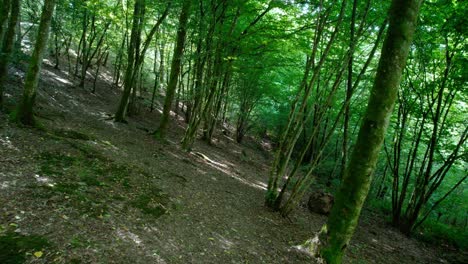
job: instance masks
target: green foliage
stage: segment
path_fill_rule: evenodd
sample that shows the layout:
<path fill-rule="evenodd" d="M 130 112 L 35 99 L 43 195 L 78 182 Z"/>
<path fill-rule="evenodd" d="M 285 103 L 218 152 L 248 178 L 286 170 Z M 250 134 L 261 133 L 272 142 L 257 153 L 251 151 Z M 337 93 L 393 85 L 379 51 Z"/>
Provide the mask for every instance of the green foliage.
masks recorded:
<path fill-rule="evenodd" d="M 40 174 L 51 175 L 62 175 L 63 173 L 63 168 L 67 169 L 73 165 L 76 159 L 73 157 L 62 154 L 52 153 L 48 152 L 44 152 L 39 155 L 38 160 L 42 161 L 40 167 L 39 172 Z"/>
<path fill-rule="evenodd" d="M 447 219 L 450 223 L 454 216 L 455 218 L 457 212 L 451 211 L 446 211 L 446 214 L 440 214 L 443 216 L 437 221 L 437 214 L 434 214 L 417 229 L 414 233 L 414 237 L 415 237 L 427 243 L 438 245 L 443 244 L 463 250 L 468 250 L 468 242 L 466 239 L 468 232 L 465 227 L 451 224 L 446 223 Z M 390 200 L 382 200 L 369 197 L 366 202 L 366 207 L 377 212 L 383 218 L 390 224 L 392 220 L 391 217 L 392 209 Z M 459 218 L 462 226 L 464 225 L 463 221 L 465 216 L 463 211 Z"/>
<path fill-rule="evenodd" d="M 170 206 L 170 199 L 168 195 L 164 193 L 160 189 L 156 188 L 151 188 L 151 189 L 137 196 L 134 200 L 130 201 L 129 205 L 136 208 L 140 209 L 144 214 L 149 215 L 153 218 L 158 218 L 165 214 L 168 210 L 168 206 Z"/>
<path fill-rule="evenodd" d="M 438 245 L 442 244 L 447 245 L 453 246 L 459 249 L 464 250 L 468 250 L 468 242 L 466 238 L 468 237 L 468 230 L 459 228 L 440 222 L 436 221 L 435 219 L 431 219 L 423 224 L 418 233 L 416 233 L 416 237 L 428 243 Z"/>
<path fill-rule="evenodd" d="M 56 183 L 44 186 L 41 195 L 45 198 L 50 198 L 54 196 L 61 196 L 66 195 L 67 205 L 75 208 L 82 213 L 94 217 L 101 217 L 108 212 L 108 198 L 101 190 L 109 184 L 117 184 L 127 189 L 131 187 L 129 179 L 130 169 L 124 166 L 118 165 L 93 153 L 88 151 L 77 155 L 68 155 L 60 153 L 50 152 L 44 152 L 38 157 L 40 161 L 39 175 L 51 177 Z"/>
<path fill-rule="evenodd" d="M 3 234 L 0 234 L 0 263 L 5 264 L 15 264 L 24 263 L 26 260 L 26 253 L 32 253 L 35 251 L 39 251 L 50 246 L 51 245 L 48 240 L 41 236 L 35 235 L 24 235 L 9 231 Z"/>
<path fill-rule="evenodd" d="M 72 130 L 62 129 L 58 129 L 60 130 L 53 131 L 54 135 L 58 136 L 58 137 L 74 139 L 83 140 L 91 140 L 92 138 L 88 135 L 84 133 L 78 131 Z"/>
<path fill-rule="evenodd" d="M 85 248 L 92 245 L 93 244 L 90 240 L 83 236 L 78 235 L 74 235 L 76 236 L 73 236 L 69 243 L 72 248 Z"/>

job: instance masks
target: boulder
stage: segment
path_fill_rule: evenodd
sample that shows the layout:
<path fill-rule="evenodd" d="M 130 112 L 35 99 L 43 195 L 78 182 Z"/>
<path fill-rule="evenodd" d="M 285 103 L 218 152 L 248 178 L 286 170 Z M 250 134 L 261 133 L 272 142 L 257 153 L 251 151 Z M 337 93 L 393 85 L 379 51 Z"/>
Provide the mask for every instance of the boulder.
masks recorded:
<path fill-rule="evenodd" d="M 323 192 L 321 191 L 317 191 L 319 192 L 314 192 L 310 197 L 308 202 L 308 206 L 309 210 L 315 213 L 321 214 L 324 215 L 328 215 L 330 212 L 334 202 L 334 198 L 332 194 Z"/>

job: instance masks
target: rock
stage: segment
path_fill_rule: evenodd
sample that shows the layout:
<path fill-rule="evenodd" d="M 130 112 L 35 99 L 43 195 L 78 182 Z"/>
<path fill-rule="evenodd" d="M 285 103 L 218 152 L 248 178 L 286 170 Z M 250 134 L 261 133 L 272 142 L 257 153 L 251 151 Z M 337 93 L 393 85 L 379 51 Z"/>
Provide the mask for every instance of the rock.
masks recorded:
<path fill-rule="evenodd" d="M 308 206 L 309 210 L 315 213 L 321 214 L 323 215 L 327 215 L 329 214 L 334 202 L 334 198 L 331 194 L 320 191 L 313 193 L 310 197 L 308 202 Z"/>

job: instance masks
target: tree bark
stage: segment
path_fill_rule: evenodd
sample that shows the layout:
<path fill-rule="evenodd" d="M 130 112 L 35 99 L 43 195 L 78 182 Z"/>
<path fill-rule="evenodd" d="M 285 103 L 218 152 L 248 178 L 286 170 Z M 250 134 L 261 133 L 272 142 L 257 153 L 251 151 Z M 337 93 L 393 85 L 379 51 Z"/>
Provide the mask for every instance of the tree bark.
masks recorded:
<path fill-rule="evenodd" d="M 368 193 L 373 174 L 397 96 L 398 88 L 414 33 L 421 2 L 421 0 L 394 0 L 390 9 L 390 26 L 382 49 L 382 53 L 367 108 L 349 164 L 346 169 L 341 185 L 335 196 L 335 203 L 326 225 L 322 229 L 320 236 L 321 244 L 317 253 L 328 263 L 341 263 L 344 252 L 356 228 L 362 207 Z"/>
<path fill-rule="evenodd" d="M 43 57 L 47 46 L 51 21 L 55 5 L 55 0 L 45 0 L 41 16 L 37 38 L 28 71 L 26 76 L 24 90 L 22 99 L 17 109 L 15 120 L 25 125 L 35 125 L 33 113 L 33 107 L 35 99 Z"/>
<path fill-rule="evenodd" d="M 10 1 L 5 1 L 6 4 L 10 5 L 2 7 L 10 10 L 10 14 L 8 24 L 2 44 L 0 47 L 0 104 L 0 108 L 3 104 L 3 98 L 4 82 L 6 81 L 8 70 L 8 65 L 13 48 L 14 40 L 15 36 L 15 32 L 17 28 L 17 21 L 19 20 L 20 10 L 20 0 L 14 0 Z M 2 20 L 4 15 L 8 15 L 8 13 L 2 15 Z"/>
<path fill-rule="evenodd" d="M 185 44 L 186 37 L 187 31 L 187 24 L 190 13 L 190 9 L 192 1 L 190 0 L 185 0 L 183 4 L 182 10 L 180 14 L 177 35 L 177 39 L 176 44 L 173 55 L 171 67 L 170 77 L 166 93 L 162 117 L 160 123 L 159 127 L 156 134 L 161 138 L 164 138 L 166 135 L 167 129 L 169 122 L 171 108 L 177 86 L 182 61 L 183 51 Z"/>
<path fill-rule="evenodd" d="M 128 102 L 132 88 L 133 78 L 134 77 L 133 73 L 135 65 L 135 58 L 137 54 L 135 54 L 136 46 L 138 41 L 137 40 L 140 36 L 141 28 L 140 23 L 143 18 L 141 18 L 142 14 L 142 9 L 144 9 L 144 0 L 137 0 L 134 5 L 134 9 L 132 27 L 130 42 L 128 48 L 128 52 L 127 67 L 125 72 L 124 83 L 124 90 L 117 110 L 115 116 L 115 122 L 124 122 L 127 110 Z"/>

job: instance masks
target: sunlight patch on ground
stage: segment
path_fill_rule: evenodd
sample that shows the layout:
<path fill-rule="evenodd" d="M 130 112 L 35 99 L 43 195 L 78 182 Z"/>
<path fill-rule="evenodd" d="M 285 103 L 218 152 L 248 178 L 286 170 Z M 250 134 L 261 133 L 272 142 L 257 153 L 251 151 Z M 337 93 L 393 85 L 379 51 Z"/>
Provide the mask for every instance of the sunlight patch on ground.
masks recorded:
<path fill-rule="evenodd" d="M 265 182 L 257 181 L 256 180 L 255 184 L 262 187 L 263 190 L 267 190 L 267 184 Z"/>
<path fill-rule="evenodd" d="M 100 75 L 101 79 L 102 79 L 107 82 L 110 83 L 112 83 L 113 79 L 112 75 L 107 72 L 103 72 L 105 73 L 100 73 Z"/>
<path fill-rule="evenodd" d="M 108 148 L 109 148 L 114 151 L 118 151 L 120 149 L 111 143 L 112 142 L 106 141 L 101 141 L 102 145 L 104 145 Z"/>
<path fill-rule="evenodd" d="M 225 250 L 229 250 L 235 245 L 234 242 L 233 242 L 229 240 L 223 236 L 219 234 L 215 234 L 216 237 L 221 248 Z M 210 238 L 210 240 L 214 240 L 214 238 Z"/>
<path fill-rule="evenodd" d="M 11 185 L 9 181 L 5 181 L 0 184 L 0 189 L 5 189 L 9 188 L 12 184 Z"/>
<path fill-rule="evenodd" d="M 44 70 L 44 72 L 45 72 L 51 77 L 62 84 L 69 85 L 73 84 L 70 81 L 59 76 L 53 72 L 48 70 Z M 49 63 L 49 61 L 45 60 L 46 61 Z"/>
<path fill-rule="evenodd" d="M 38 183 L 51 187 L 53 187 L 55 186 L 55 182 L 53 182 L 53 180 L 47 177 L 41 176 L 37 174 L 35 174 L 34 177 Z"/>
<path fill-rule="evenodd" d="M 129 241 L 134 243 L 137 245 L 142 245 L 142 241 L 138 235 L 131 232 L 127 230 L 124 230 L 119 228 L 116 232 L 118 237 L 125 241 Z"/>
<path fill-rule="evenodd" d="M 207 173 L 207 172 L 198 168 L 197 167 L 197 172 L 203 175 L 206 175 Z"/>
<path fill-rule="evenodd" d="M 22 40 L 21 46 L 21 50 L 25 53 L 30 53 L 32 49 L 32 43 L 28 40 L 24 40 L 23 42 Z"/>
<path fill-rule="evenodd" d="M 4 93 L 4 95 L 2 95 L 6 98 L 13 98 L 13 95 L 9 93 Z"/>
<path fill-rule="evenodd" d="M 103 119 L 107 119 L 111 117 L 112 116 L 108 113 L 103 111 L 99 111 L 95 113 L 96 115 Z"/>
<path fill-rule="evenodd" d="M 120 130 L 120 129 L 116 123 L 113 119 L 109 120 L 104 120 L 104 123 L 110 126 L 114 129 Z"/>
<path fill-rule="evenodd" d="M 180 160 L 183 160 L 183 157 L 170 151 L 168 152 L 167 153 L 176 158 Z"/>
<path fill-rule="evenodd" d="M 306 241 L 304 244 L 293 246 L 292 249 L 310 256 L 315 260 L 315 263 L 321 264 L 325 264 L 324 260 L 318 257 L 314 257 L 317 252 L 319 244 L 320 246 L 319 234 L 317 233 L 314 237 Z"/>
<path fill-rule="evenodd" d="M 8 149 L 12 150 L 19 151 L 19 149 L 13 145 L 13 144 L 9 138 L 8 136 L 0 138 L 0 145 Z"/>
<path fill-rule="evenodd" d="M 266 188 L 264 184 L 259 184 L 252 182 L 249 181 L 239 176 L 234 172 L 230 170 L 229 166 L 223 163 L 215 161 L 211 159 L 205 155 L 199 152 L 194 152 L 190 154 L 193 155 L 199 158 L 203 159 L 204 163 L 213 168 L 241 182 L 242 183 L 260 190 L 266 190 Z"/>

